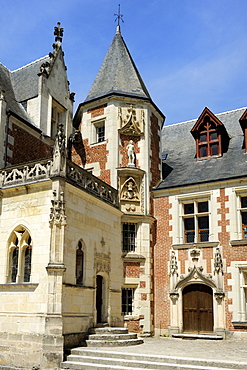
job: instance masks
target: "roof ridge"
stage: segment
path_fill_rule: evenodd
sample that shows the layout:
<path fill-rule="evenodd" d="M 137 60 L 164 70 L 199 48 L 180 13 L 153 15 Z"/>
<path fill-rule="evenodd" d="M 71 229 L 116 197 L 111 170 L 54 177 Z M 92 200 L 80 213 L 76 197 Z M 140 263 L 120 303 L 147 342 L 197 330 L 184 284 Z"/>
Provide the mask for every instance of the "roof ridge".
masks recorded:
<path fill-rule="evenodd" d="M 25 65 L 14 70 L 10 71 L 12 73 L 20 70 L 30 66 L 33 64 L 43 60 L 47 58 L 48 57 L 50 56 L 48 55 L 45 56 L 40 58 L 36 60 Z"/>
<path fill-rule="evenodd" d="M 163 128 L 167 128 L 172 126 L 179 125 L 183 124 L 190 123 L 197 120 L 200 117 L 195 118 L 190 120 L 189 120 L 175 123 L 167 125 L 164 125 Z M 247 107 L 242 107 L 240 108 L 234 109 L 227 111 L 219 113 L 216 113 L 215 116 L 218 117 L 218 116 L 227 114 L 239 111 L 245 109 L 247 109 Z"/>

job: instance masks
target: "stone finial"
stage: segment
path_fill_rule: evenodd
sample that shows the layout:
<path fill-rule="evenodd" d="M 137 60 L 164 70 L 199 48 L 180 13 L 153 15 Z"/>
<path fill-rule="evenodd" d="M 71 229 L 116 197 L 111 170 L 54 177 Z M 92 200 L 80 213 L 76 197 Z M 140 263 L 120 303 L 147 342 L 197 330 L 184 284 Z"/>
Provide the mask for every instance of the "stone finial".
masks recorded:
<path fill-rule="evenodd" d="M 62 23 L 58 22 L 57 24 L 58 25 L 54 27 L 54 34 L 56 37 L 55 36 L 55 41 L 56 43 L 59 42 L 61 43 L 62 41 L 63 33 L 64 29 L 60 27 L 60 24 Z"/>

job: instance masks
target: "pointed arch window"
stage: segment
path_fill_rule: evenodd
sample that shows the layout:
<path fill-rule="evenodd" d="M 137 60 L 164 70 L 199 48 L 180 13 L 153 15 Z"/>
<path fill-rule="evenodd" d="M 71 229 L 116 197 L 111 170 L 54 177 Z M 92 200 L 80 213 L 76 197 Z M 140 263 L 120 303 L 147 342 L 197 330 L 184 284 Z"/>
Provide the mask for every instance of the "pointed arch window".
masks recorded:
<path fill-rule="evenodd" d="M 79 241 L 78 244 L 76 252 L 76 285 L 83 285 L 84 264 L 84 255 L 83 246 L 81 241 Z"/>
<path fill-rule="evenodd" d="M 206 159 L 206 158 L 222 156 L 223 152 L 227 150 L 229 141 L 228 135 L 222 122 L 207 108 L 205 108 L 192 129 L 191 132 L 194 137 L 196 141 L 196 159 Z"/>
<path fill-rule="evenodd" d="M 32 251 L 32 240 L 30 235 L 28 231 L 24 227 L 20 226 L 13 231 L 9 239 L 9 265 L 8 282 L 13 283 L 21 283 L 25 282 L 26 283 L 30 282 L 31 278 L 31 273 Z"/>

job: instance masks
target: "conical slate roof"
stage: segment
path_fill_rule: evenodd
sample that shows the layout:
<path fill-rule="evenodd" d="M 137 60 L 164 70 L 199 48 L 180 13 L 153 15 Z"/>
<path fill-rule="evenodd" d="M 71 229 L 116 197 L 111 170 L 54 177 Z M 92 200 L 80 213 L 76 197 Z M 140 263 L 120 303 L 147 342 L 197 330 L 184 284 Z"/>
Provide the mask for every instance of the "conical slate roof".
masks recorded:
<path fill-rule="evenodd" d="M 151 98 L 138 71 L 120 32 L 119 26 L 109 49 L 87 97 L 85 101 L 86 102 L 110 95 L 121 95 L 151 100 Z"/>

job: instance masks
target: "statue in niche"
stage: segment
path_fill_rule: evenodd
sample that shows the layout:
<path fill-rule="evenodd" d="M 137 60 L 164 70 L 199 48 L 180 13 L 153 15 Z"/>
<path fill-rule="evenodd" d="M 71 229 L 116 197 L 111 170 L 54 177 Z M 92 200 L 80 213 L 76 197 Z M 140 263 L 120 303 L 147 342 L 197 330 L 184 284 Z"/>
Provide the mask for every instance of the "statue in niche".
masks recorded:
<path fill-rule="evenodd" d="M 130 141 L 126 148 L 127 148 L 128 158 L 128 166 L 132 166 L 131 167 L 135 166 L 134 164 L 135 158 L 134 145 L 133 140 L 130 140 Z"/>

